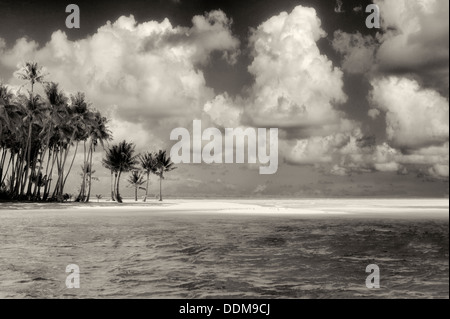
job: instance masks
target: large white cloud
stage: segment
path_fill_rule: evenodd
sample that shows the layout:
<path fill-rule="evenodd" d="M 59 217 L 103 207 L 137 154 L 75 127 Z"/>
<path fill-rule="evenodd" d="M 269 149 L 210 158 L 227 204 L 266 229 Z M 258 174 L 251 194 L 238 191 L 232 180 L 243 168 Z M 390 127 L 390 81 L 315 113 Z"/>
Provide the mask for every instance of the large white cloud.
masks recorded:
<path fill-rule="evenodd" d="M 253 30 L 250 39 L 250 44 L 253 60 L 248 70 L 254 77 L 254 83 L 246 92 L 247 96 L 244 100 L 245 109 L 242 118 L 243 123 L 259 127 L 276 127 L 280 129 L 280 141 L 279 148 L 281 156 L 289 163 L 297 165 L 327 163 L 337 160 L 339 148 L 345 146 L 355 132 L 359 132 L 357 124 L 347 118 L 343 112 L 339 111 L 337 106 L 345 102 L 347 97 L 343 90 L 343 72 L 334 66 L 327 56 L 321 54 L 316 42 L 326 36 L 315 9 L 298 6 L 289 13 L 284 12 L 272 17 Z"/>
<path fill-rule="evenodd" d="M 34 60 L 45 66 L 49 74 L 48 79 L 59 83 L 66 92 L 84 91 L 95 107 L 103 111 L 113 108 L 118 119 L 143 125 L 147 130 L 151 128 L 153 133 L 168 139 L 167 131 L 178 126 L 185 126 L 195 118 L 200 117 L 205 103 L 214 98 L 213 88 L 207 87 L 203 73 L 198 67 L 208 62 L 212 52 L 219 51 L 229 63 L 234 63 L 239 50 L 239 42 L 230 31 L 231 20 L 221 11 L 213 11 L 202 16 L 195 16 L 192 20 L 192 27 L 174 27 L 167 18 L 161 22 L 151 21 L 137 24 L 133 16 L 123 16 L 113 23 L 108 22 L 97 30 L 93 35 L 77 41 L 70 41 L 64 32 L 58 30 L 52 34 L 50 41 L 41 47 L 35 41 L 29 41 L 24 38 L 18 40 L 12 48 L 6 49 L 3 43 L 1 47 L 0 66 L 11 73 L 21 63 L 28 60 Z M 16 79 L 12 78 L 7 81 L 13 85 L 21 83 Z M 116 136 L 121 139 L 127 136 Z"/>
<path fill-rule="evenodd" d="M 333 67 L 332 63 L 326 56 L 321 54 L 316 42 L 327 34 L 321 29 L 321 23 L 314 9 L 298 6 L 290 13 L 283 12 L 265 21 L 254 31 L 250 38 L 250 42 L 254 59 L 248 69 L 255 79 L 255 83 L 250 90 L 250 99 L 245 111 L 248 121 L 257 126 L 276 127 L 288 129 L 301 129 L 306 136 L 319 135 L 325 136 L 330 134 L 348 129 L 348 122 L 343 122 L 344 115 L 335 109 L 335 105 L 345 102 L 347 98 L 343 91 L 343 73 L 337 68 Z"/>
<path fill-rule="evenodd" d="M 448 177 L 448 148 L 449 126 L 448 88 L 449 36 L 449 2 L 441 0 L 400 0 L 396 1 L 373 0 L 380 7 L 381 29 L 375 37 L 361 35 L 360 33 L 350 34 L 340 31 L 335 32 L 333 42 L 334 49 L 343 55 L 342 66 L 347 73 L 364 73 L 373 86 L 369 96 L 371 107 L 367 114 L 374 119 L 382 113 L 386 121 L 386 143 L 377 146 L 372 150 L 352 149 L 353 154 L 345 154 L 344 164 L 352 163 L 357 167 L 370 167 L 377 170 L 388 171 L 406 171 L 405 166 L 425 166 L 429 175 L 436 177 Z"/>
<path fill-rule="evenodd" d="M 435 88 L 442 94 L 448 91 L 449 49 L 449 1 L 443 0 L 373 0 L 380 7 L 381 29 L 375 37 L 369 36 L 363 36 L 359 33 L 350 34 L 340 31 L 335 32 L 333 42 L 334 49 L 343 55 L 343 69 L 351 73 L 364 73 L 369 71 L 379 73 L 414 76 L 422 81 L 426 86 Z"/>
<path fill-rule="evenodd" d="M 373 89 L 371 93 L 371 101 L 374 107 L 386 113 L 387 136 L 394 146 L 405 149 L 417 149 L 432 145 L 439 145 L 448 141 L 449 135 L 449 111 L 448 100 L 441 96 L 436 91 L 428 89 L 422 89 L 416 81 L 404 78 L 392 77 L 377 79 L 372 81 Z"/>
<path fill-rule="evenodd" d="M 377 53 L 378 60 L 382 68 L 399 72 L 412 70 L 421 73 L 425 71 L 425 69 L 433 72 L 442 72 L 446 70 L 446 83 L 448 88 L 449 31 L 449 1 L 443 0 L 399 0 L 395 1 L 383 0 L 376 0 L 375 3 L 379 6 L 383 23 L 382 26 L 385 31 L 380 39 L 381 45 Z M 441 73 L 441 80 L 445 80 Z"/>
<path fill-rule="evenodd" d="M 434 90 L 421 88 L 417 82 L 413 80 L 391 76 L 387 78 L 380 78 L 372 80 L 373 89 L 370 94 L 371 103 L 375 109 L 385 113 L 387 137 L 391 145 L 396 148 L 396 152 L 391 158 L 392 162 L 408 165 L 424 165 L 429 167 L 428 172 L 432 177 L 448 177 L 449 155 L 449 101 Z"/>

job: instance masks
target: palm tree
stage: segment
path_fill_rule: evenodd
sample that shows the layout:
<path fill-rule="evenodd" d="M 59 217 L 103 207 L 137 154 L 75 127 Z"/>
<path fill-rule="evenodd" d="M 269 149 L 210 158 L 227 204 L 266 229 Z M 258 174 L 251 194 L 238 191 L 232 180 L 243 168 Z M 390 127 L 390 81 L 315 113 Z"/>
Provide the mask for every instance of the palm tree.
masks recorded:
<path fill-rule="evenodd" d="M 137 157 L 138 156 L 134 155 L 135 151 L 135 147 L 134 143 L 129 143 L 124 140 L 118 144 L 113 146 L 107 150 L 106 155 L 102 162 L 105 167 L 110 169 L 111 171 L 115 173 L 115 198 L 117 202 L 122 203 L 122 199 L 120 195 L 120 177 L 123 172 L 128 172 L 134 169 L 137 162 Z"/>
<path fill-rule="evenodd" d="M 89 164 L 92 168 L 93 162 L 93 153 L 96 147 L 99 143 L 104 150 L 104 142 L 112 139 L 111 133 L 106 125 L 108 121 L 107 118 L 101 116 L 100 112 L 94 112 L 90 121 L 90 129 L 89 134 L 91 141 L 88 156 Z M 87 189 L 86 202 L 89 202 L 91 190 L 92 178 L 90 171 L 88 175 L 87 185 Z"/>
<path fill-rule="evenodd" d="M 27 197 L 31 200 L 31 184 L 29 180 L 34 171 L 37 161 L 37 156 L 40 142 L 38 138 L 41 131 L 47 115 L 48 108 L 39 94 L 34 96 L 30 93 L 29 97 L 24 96 L 20 96 L 20 103 L 25 106 L 24 110 L 25 114 L 23 121 L 27 128 L 25 148 L 23 152 L 23 155 L 19 172 L 20 172 L 19 176 L 24 178 L 16 185 L 18 192 L 20 188 L 20 196 L 24 195 L 24 190 L 28 181 Z M 37 128 L 34 134 L 33 132 L 33 128 Z"/>
<path fill-rule="evenodd" d="M 48 194 L 51 185 L 53 168 L 56 160 L 59 138 L 65 139 L 69 129 L 66 124 L 69 120 L 68 99 L 61 89 L 59 89 L 59 84 L 52 82 L 46 84 L 45 91 L 50 110 L 45 129 L 41 132 L 41 138 L 43 142 L 41 159 L 45 159 L 46 153 L 48 150 L 48 156 L 44 175 L 48 177 L 45 180 L 43 200 L 47 199 Z"/>
<path fill-rule="evenodd" d="M 31 152 L 32 128 L 35 120 L 35 117 L 41 114 L 38 109 L 42 99 L 38 96 L 34 97 L 34 85 L 37 83 L 44 83 L 44 76 L 41 66 L 40 68 L 36 62 L 26 62 L 15 74 L 18 78 L 29 82 L 31 87 L 31 91 L 29 91 L 29 99 L 23 103 L 27 106 L 27 114 L 25 119 L 28 124 L 28 128 L 27 141 L 25 146 L 24 155 L 21 162 L 22 162 L 19 172 L 19 178 L 24 174 L 23 180 L 16 185 L 18 192 L 20 187 L 20 195 L 23 195 L 23 192 L 28 179 L 28 170 L 30 170 L 30 176 L 33 174 L 31 164 Z M 31 183 L 29 183 L 27 194 L 29 197 L 31 194 Z M 25 172 L 23 166 L 24 160 L 26 160 L 27 166 Z"/>
<path fill-rule="evenodd" d="M 84 152 L 84 159 L 83 166 L 87 167 L 89 162 L 88 159 L 91 147 L 90 145 L 88 151 L 86 144 L 89 137 L 89 133 L 91 129 L 92 113 L 90 109 L 91 104 L 86 101 L 84 93 L 78 92 L 70 97 L 71 101 L 70 112 L 72 116 L 71 121 L 71 126 L 73 129 L 72 135 L 69 142 L 69 146 L 74 140 L 76 144 L 76 150 L 78 147 L 78 143 L 83 140 Z M 85 201 L 86 197 L 85 193 L 86 187 L 86 174 L 89 172 L 85 170 L 84 173 L 85 174 L 82 178 L 82 184 L 80 192 L 76 200 L 79 201 Z M 76 154 L 75 151 L 72 163 Z"/>
<path fill-rule="evenodd" d="M 166 156 L 166 151 L 159 150 L 159 152 L 154 156 L 156 156 L 157 164 L 157 170 L 156 174 L 159 176 L 160 180 L 160 196 L 159 201 L 162 201 L 162 179 L 164 179 L 164 174 L 165 172 L 169 172 L 177 168 L 171 160 L 170 156 Z"/>
<path fill-rule="evenodd" d="M 128 184 L 129 182 L 130 186 L 134 187 L 135 191 L 135 201 L 137 201 L 137 195 L 139 187 L 140 186 L 146 182 L 143 180 L 144 176 L 140 171 L 136 170 L 134 170 L 128 179 Z"/>
<path fill-rule="evenodd" d="M 79 192 L 82 193 L 86 193 L 86 189 L 88 186 L 88 181 L 92 182 L 92 180 L 96 181 L 100 180 L 96 177 L 92 175 L 94 175 L 96 171 L 92 169 L 92 164 L 88 163 L 81 166 L 81 171 L 80 175 L 83 179 L 80 188 L 86 188 L 83 190 Z M 79 198 L 76 198 L 76 201 L 84 201 Z"/>
<path fill-rule="evenodd" d="M 152 153 L 148 152 L 143 155 L 139 156 L 140 163 L 141 167 L 145 173 L 146 175 L 146 189 L 145 196 L 143 201 L 146 202 L 148 194 L 149 186 L 149 178 L 151 173 L 156 174 L 157 170 L 157 167 L 158 163 L 155 156 Z"/>
<path fill-rule="evenodd" d="M 44 83 L 44 79 L 45 75 L 43 72 L 42 67 L 38 67 L 38 63 L 34 62 L 26 62 L 19 70 L 15 72 L 16 77 L 23 80 L 28 81 L 30 82 L 31 88 L 31 93 L 33 96 L 34 89 L 34 85 L 37 83 Z"/>
<path fill-rule="evenodd" d="M 110 170 L 111 174 L 111 201 L 115 201 L 116 196 L 115 195 L 115 186 L 117 178 L 118 171 L 118 167 L 117 163 L 119 162 L 119 158 L 118 145 L 114 145 L 106 149 L 106 154 L 105 158 L 102 159 L 102 165 L 106 168 Z"/>

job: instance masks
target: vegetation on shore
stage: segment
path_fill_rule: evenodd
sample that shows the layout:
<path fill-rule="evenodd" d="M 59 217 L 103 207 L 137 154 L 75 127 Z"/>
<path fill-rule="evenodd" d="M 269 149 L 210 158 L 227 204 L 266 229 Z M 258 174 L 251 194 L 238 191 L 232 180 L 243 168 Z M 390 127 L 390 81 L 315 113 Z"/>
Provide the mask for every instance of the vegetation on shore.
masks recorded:
<path fill-rule="evenodd" d="M 147 201 L 150 175 L 155 173 L 160 179 L 160 200 L 162 200 L 161 184 L 165 173 L 176 168 L 163 150 L 156 153 L 135 154 L 135 144 L 125 141 L 109 146 L 113 134 L 108 127 L 108 120 L 86 100 L 84 93 L 80 92 L 67 96 L 60 88 L 58 84 L 47 80 L 47 75 L 36 62 L 26 62 L 14 75 L 25 82 L 18 90 L 13 92 L 8 85 L 0 83 L 0 200 L 35 201 L 66 201 L 72 198 L 78 202 L 89 202 L 91 198 L 92 183 L 94 179 L 94 153 L 100 149 L 106 153 L 102 161 L 103 166 L 111 170 L 111 200 L 122 202 L 120 191 L 120 178 L 125 173 L 132 172 L 129 182 L 135 186 L 135 198 L 137 201 L 137 192 L 142 184 L 146 183 L 144 201 Z M 83 163 L 81 169 L 81 184 L 78 192 L 75 196 L 65 192 L 65 187 L 72 170 L 76 155 L 83 153 Z M 37 93 L 36 85 L 41 86 L 43 94 Z"/>

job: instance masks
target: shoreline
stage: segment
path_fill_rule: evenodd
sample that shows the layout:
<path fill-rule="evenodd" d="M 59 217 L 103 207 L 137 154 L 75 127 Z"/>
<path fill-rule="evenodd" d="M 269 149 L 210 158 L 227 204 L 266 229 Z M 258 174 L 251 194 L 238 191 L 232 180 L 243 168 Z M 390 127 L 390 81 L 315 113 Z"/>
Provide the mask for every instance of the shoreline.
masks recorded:
<path fill-rule="evenodd" d="M 179 199 L 173 200 L 169 199 L 162 202 L 156 201 L 138 202 L 127 200 L 121 204 L 104 200 L 99 202 L 81 203 L 11 203 L 0 206 L 0 218 L 9 212 L 68 212 L 104 214 L 147 214 L 151 213 L 178 214 L 224 214 L 290 216 L 362 217 L 389 218 L 397 217 L 402 218 L 442 218 L 448 220 L 449 202 L 444 199 L 319 199 L 242 199 L 236 200 L 212 199 Z"/>

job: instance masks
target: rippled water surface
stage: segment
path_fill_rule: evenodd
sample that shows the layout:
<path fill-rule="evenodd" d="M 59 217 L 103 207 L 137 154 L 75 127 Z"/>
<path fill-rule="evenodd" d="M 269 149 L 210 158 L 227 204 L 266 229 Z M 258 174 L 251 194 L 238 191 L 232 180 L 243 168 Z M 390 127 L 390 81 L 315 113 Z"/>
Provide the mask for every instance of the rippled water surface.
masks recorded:
<path fill-rule="evenodd" d="M 103 208 L 90 210 L 69 209 L 49 210 L 0 210 L 0 298 L 64 298 L 68 297 L 87 298 L 272 298 L 405 298 L 449 298 L 448 218 L 399 218 L 348 216 L 319 216 L 259 214 L 219 213 L 212 210 L 206 212 L 154 210 L 139 208 L 112 210 Z M 381 272 L 381 289 L 369 290 L 365 286 L 367 264 L 378 264 Z M 81 271 L 81 289 L 67 289 L 65 285 L 67 264 L 77 264 Z"/>

